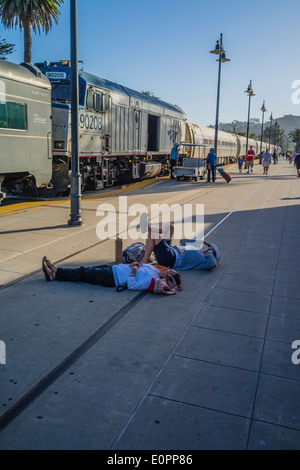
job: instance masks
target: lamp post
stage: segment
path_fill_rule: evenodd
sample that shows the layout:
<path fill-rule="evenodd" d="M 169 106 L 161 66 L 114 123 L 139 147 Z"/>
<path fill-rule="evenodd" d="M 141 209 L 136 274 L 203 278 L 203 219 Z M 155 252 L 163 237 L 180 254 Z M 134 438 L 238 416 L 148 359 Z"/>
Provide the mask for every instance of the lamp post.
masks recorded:
<path fill-rule="evenodd" d="M 270 124 L 269 139 L 269 151 L 271 151 L 271 138 L 272 126 L 272 122 L 273 120 L 272 111 L 269 120 L 270 118 Z"/>
<path fill-rule="evenodd" d="M 250 109 L 251 97 L 256 95 L 253 93 L 252 84 L 252 80 L 250 80 L 250 85 L 249 83 L 247 90 L 244 92 L 247 93 L 249 97 L 248 108 L 248 112 L 247 129 L 246 146 L 246 157 L 247 159 L 248 147 L 249 132 L 250 114 Z M 246 163 L 246 160 L 245 161 Z"/>
<path fill-rule="evenodd" d="M 220 88 L 221 70 L 221 66 L 222 65 L 220 64 L 231 60 L 226 58 L 225 51 L 223 48 L 223 43 L 222 32 L 220 35 L 220 39 L 216 43 L 215 49 L 209 52 L 219 56 L 217 60 L 219 62 L 218 71 L 218 76 L 217 97 L 216 111 L 215 132 L 215 136 L 214 151 L 217 156 L 218 136 L 219 114 L 219 110 Z"/>
<path fill-rule="evenodd" d="M 77 41 L 77 0 L 70 0 L 70 28 L 71 32 L 70 36 L 71 42 L 71 132 L 72 146 L 71 169 L 71 213 L 68 222 L 69 225 L 82 225 L 81 212 L 81 176 L 79 170 L 78 134 L 78 127 L 79 123 L 78 112 L 79 105 L 78 82 L 78 64 Z"/>
<path fill-rule="evenodd" d="M 276 141 L 278 140 L 277 138 L 278 124 L 276 119 L 274 126 L 274 144 L 276 152 L 277 152 L 277 146 Z"/>
<path fill-rule="evenodd" d="M 260 154 L 262 153 L 262 149 L 263 133 L 264 117 L 264 113 L 268 110 L 265 107 L 265 101 L 263 101 L 263 104 L 260 110 L 262 111 L 262 118 L 261 135 L 261 139 L 260 150 Z"/>

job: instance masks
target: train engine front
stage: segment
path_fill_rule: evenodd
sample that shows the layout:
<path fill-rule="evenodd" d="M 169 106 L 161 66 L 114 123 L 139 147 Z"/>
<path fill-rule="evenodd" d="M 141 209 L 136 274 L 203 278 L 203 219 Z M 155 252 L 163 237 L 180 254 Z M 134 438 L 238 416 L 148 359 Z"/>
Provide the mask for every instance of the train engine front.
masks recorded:
<path fill-rule="evenodd" d="M 118 183 L 125 183 L 145 178 L 149 178 L 168 173 L 170 151 L 175 142 L 184 138 L 185 115 L 179 107 L 175 106 L 80 70 L 79 75 L 79 153 L 82 190 L 96 190 Z M 53 165 L 53 187 L 63 188 L 70 168 L 71 152 L 71 86 L 70 79 L 71 65 L 69 61 L 50 62 L 36 64 L 48 78 L 52 85 Z"/>

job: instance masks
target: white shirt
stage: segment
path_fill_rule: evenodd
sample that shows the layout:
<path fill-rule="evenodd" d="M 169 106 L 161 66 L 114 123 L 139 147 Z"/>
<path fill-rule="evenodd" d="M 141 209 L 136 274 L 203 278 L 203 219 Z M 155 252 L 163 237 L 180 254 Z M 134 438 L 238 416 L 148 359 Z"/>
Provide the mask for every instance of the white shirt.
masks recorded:
<path fill-rule="evenodd" d="M 151 282 L 152 278 L 159 278 L 159 269 L 151 265 L 147 264 L 143 264 L 137 268 L 136 275 L 131 277 L 130 275 L 132 270 L 129 264 L 120 264 L 112 266 L 115 283 L 116 287 L 121 286 L 126 286 L 131 290 L 147 290 Z"/>

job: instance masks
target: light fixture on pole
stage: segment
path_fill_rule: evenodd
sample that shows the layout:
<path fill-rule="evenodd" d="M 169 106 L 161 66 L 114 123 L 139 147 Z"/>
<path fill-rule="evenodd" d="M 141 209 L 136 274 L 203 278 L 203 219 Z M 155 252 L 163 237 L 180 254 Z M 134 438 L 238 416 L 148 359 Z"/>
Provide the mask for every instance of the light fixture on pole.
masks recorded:
<path fill-rule="evenodd" d="M 230 59 L 226 58 L 225 51 L 223 48 L 223 37 L 222 32 L 220 35 L 220 39 L 216 43 L 215 49 L 210 51 L 210 53 L 215 54 L 219 56 L 217 60 L 218 63 L 219 61 L 218 74 L 217 99 L 216 110 L 215 134 L 214 150 L 216 155 L 217 155 L 218 140 L 218 136 L 219 114 L 219 109 L 220 89 L 221 67 L 221 63 L 222 63 L 230 61 Z"/>
<path fill-rule="evenodd" d="M 270 118 L 270 124 L 269 139 L 269 151 L 271 151 L 271 139 L 272 123 L 273 120 L 272 111 L 269 120 Z"/>
<path fill-rule="evenodd" d="M 248 148 L 249 130 L 250 116 L 250 105 L 251 97 L 256 95 L 253 93 L 252 84 L 252 80 L 250 80 L 250 85 L 249 83 L 247 90 L 244 92 L 247 93 L 249 97 L 248 110 L 247 130 L 246 145 L 246 153 L 245 157 L 247 158 Z"/>
<path fill-rule="evenodd" d="M 261 141 L 260 150 L 260 154 L 262 153 L 262 149 L 263 133 L 264 117 L 264 113 L 268 110 L 265 107 L 265 101 L 263 101 L 263 104 L 260 110 L 262 111 L 262 118 L 261 135 Z"/>

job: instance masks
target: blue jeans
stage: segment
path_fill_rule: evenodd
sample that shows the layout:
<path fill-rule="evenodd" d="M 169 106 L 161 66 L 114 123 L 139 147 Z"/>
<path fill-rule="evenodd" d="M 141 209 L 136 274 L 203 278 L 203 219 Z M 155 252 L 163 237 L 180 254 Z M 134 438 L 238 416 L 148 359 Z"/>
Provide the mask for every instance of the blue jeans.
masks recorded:
<path fill-rule="evenodd" d="M 207 172 L 207 181 L 210 182 L 210 176 L 212 172 L 212 182 L 215 182 L 216 174 L 216 166 L 212 165 L 211 164 L 211 169 L 208 169 Z"/>

